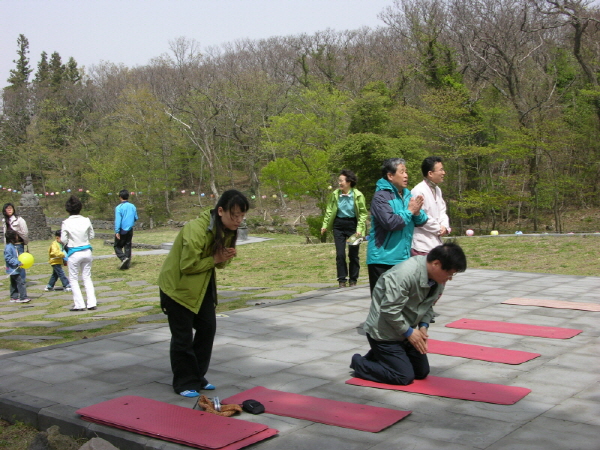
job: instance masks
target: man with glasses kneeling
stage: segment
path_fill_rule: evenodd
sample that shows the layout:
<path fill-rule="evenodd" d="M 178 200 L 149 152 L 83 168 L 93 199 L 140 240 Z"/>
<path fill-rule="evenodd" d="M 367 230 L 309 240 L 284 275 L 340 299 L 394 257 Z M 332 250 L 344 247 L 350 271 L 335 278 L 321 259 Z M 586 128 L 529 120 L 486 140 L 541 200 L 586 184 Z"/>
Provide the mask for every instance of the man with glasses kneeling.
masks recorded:
<path fill-rule="evenodd" d="M 383 274 L 377 282 L 373 291 L 370 309 L 364 328 L 370 347 L 369 352 L 364 356 L 357 354 L 353 355 L 350 367 L 355 371 L 355 376 L 364 379 L 387 384 L 408 385 L 416 379 L 425 379 L 430 372 L 427 354 L 428 328 L 433 316 L 433 306 L 442 294 L 447 281 L 451 280 L 454 274 L 465 271 L 467 266 L 466 257 L 460 246 L 453 242 L 447 242 L 435 248 L 426 256 L 420 254 L 398 264 Z"/>

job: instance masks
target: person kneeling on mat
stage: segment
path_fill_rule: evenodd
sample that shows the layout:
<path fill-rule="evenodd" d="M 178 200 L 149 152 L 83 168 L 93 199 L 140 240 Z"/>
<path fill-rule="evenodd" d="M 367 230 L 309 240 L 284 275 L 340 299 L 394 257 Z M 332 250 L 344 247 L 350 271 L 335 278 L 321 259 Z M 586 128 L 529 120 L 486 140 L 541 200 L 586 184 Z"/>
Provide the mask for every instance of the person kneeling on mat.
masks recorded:
<path fill-rule="evenodd" d="M 356 377 L 385 384 L 407 385 L 418 379 L 426 378 L 430 370 L 427 355 L 428 328 L 433 316 L 433 306 L 442 294 L 446 284 L 456 273 L 465 271 L 467 266 L 466 257 L 460 246 L 453 242 L 448 242 L 434 248 L 427 256 L 415 256 L 398 264 L 383 274 L 374 287 L 370 309 L 364 328 L 371 349 L 364 357 L 359 354 L 353 355 L 350 367 L 354 370 Z"/>

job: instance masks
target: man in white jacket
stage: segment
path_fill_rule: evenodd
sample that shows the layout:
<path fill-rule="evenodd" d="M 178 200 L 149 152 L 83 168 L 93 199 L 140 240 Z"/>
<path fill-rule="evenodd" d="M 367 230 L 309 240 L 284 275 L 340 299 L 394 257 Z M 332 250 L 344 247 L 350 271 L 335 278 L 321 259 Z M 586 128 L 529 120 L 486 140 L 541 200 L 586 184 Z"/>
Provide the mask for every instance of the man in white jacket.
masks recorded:
<path fill-rule="evenodd" d="M 441 238 L 450 232 L 449 219 L 446 213 L 446 204 L 442 196 L 442 191 L 438 185 L 443 182 L 445 174 L 443 166 L 442 158 L 437 156 L 431 156 L 424 159 L 421 168 L 424 177 L 423 181 L 416 185 L 411 192 L 413 197 L 420 195 L 425 199 L 422 208 L 426 213 L 429 219 L 422 227 L 416 227 L 414 231 L 411 249 L 411 256 L 420 255 L 426 255 L 434 248 L 442 244 Z"/>

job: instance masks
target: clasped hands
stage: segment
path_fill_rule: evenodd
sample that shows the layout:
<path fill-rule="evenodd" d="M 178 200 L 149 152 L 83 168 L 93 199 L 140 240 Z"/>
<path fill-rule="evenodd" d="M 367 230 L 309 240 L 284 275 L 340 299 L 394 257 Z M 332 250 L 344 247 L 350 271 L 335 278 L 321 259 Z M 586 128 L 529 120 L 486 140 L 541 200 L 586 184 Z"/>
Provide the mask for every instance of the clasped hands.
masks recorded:
<path fill-rule="evenodd" d="M 223 262 L 227 261 L 231 259 L 237 255 L 237 250 L 234 248 L 223 248 L 223 249 L 219 251 L 213 256 L 215 264 L 219 264 Z"/>
<path fill-rule="evenodd" d="M 408 337 L 409 342 L 413 345 L 414 348 L 418 350 L 422 354 L 428 354 L 428 347 L 427 343 L 428 337 L 428 327 L 422 327 L 413 329 L 413 333 Z"/>

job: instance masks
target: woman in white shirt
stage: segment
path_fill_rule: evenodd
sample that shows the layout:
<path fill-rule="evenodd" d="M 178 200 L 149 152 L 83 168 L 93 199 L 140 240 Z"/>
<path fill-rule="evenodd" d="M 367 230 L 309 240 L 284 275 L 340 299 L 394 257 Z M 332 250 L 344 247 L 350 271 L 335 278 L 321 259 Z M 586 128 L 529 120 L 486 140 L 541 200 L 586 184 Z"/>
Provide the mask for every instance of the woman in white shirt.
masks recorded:
<path fill-rule="evenodd" d="M 74 311 L 85 311 L 86 307 L 78 280 L 80 272 L 86 292 L 88 310 L 95 310 L 97 303 L 94 286 L 91 278 L 92 258 L 92 249 L 90 242 L 95 235 L 90 219 L 79 214 L 82 208 L 82 203 L 76 196 L 72 195 L 67 201 L 65 207 L 70 216 L 62 222 L 61 240 L 68 249 L 67 254 L 67 258 L 69 273 L 69 280 L 72 290 L 74 303 L 74 307 L 69 310 Z"/>

